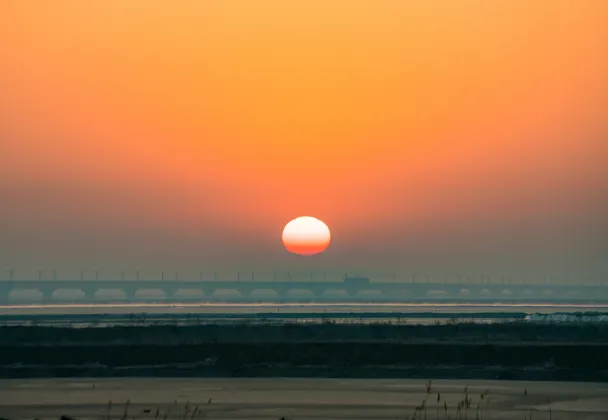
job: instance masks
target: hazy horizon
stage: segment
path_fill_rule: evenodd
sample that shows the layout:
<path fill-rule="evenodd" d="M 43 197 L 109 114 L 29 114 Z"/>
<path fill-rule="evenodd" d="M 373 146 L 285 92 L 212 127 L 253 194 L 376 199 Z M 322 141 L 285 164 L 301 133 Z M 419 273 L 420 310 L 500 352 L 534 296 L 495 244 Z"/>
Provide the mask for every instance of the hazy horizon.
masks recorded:
<path fill-rule="evenodd" d="M 0 5 L 0 170 L 0 270 L 15 270 L 15 278 L 36 278 L 39 268 L 50 278 L 52 269 L 78 279 L 80 270 L 120 278 L 120 270 L 137 271 L 197 278 L 199 270 L 225 272 L 357 272 L 517 275 L 522 273 L 591 275 L 608 271 L 608 53 L 608 2 L 505 1 L 411 2 L 330 0 L 325 2 L 211 0 L 203 2 L 60 0 L 35 4 L 7 0 Z M 287 253 L 281 242 L 281 230 L 290 219 L 306 215 L 317 217 L 330 227 L 333 239 L 326 253 L 306 258 Z"/>

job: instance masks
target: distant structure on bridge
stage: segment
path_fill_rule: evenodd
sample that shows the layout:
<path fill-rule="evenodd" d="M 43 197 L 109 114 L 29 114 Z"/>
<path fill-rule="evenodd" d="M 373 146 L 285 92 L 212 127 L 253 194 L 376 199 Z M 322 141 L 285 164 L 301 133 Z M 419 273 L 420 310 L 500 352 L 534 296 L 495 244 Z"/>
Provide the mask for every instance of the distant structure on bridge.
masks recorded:
<path fill-rule="evenodd" d="M 0 304 L 12 303 L 17 300 L 14 295 L 25 290 L 36 291 L 44 303 L 56 303 L 64 301 L 92 302 L 124 301 L 129 302 L 156 301 L 176 303 L 197 301 L 214 302 L 224 301 L 239 302 L 456 302 L 608 302 L 608 287 L 603 284 L 514 284 L 504 280 L 500 283 L 484 282 L 483 277 L 479 283 L 454 283 L 431 281 L 425 276 L 421 283 L 414 275 L 411 282 L 375 282 L 364 276 L 346 276 L 340 281 L 285 281 L 251 280 L 213 281 L 165 280 L 163 275 L 160 280 L 100 280 L 97 273 L 95 280 L 58 280 L 54 275 L 52 280 L 13 280 L 0 280 Z M 80 291 L 80 298 L 63 299 L 61 291 Z M 155 299 L 144 296 L 151 291 L 155 292 Z M 109 298 L 101 292 L 113 291 L 113 295 Z"/>

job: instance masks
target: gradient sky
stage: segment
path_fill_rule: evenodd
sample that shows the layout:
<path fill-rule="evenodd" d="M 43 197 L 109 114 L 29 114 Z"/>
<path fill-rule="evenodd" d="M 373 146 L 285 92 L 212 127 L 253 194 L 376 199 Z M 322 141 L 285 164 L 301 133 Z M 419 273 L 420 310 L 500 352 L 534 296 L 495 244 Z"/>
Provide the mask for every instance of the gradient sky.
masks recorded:
<path fill-rule="evenodd" d="M 589 271 L 608 269 L 608 25 L 607 0 L 462 0 L 458 1 L 320 0 L 182 0 L 53 0 L 33 2 L 4 0 L 0 5 L 0 266 L 28 272 L 41 268 L 76 272 L 81 269 L 218 270 L 325 270 L 411 273 L 416 270 L 515 272 L 546 269 Z M 286 222 L 300 215 L 316 216 L 332 229 L 332 243 L 327 253 L 310 259 L 289 255 L 281 245 L 281 231 Z"/>

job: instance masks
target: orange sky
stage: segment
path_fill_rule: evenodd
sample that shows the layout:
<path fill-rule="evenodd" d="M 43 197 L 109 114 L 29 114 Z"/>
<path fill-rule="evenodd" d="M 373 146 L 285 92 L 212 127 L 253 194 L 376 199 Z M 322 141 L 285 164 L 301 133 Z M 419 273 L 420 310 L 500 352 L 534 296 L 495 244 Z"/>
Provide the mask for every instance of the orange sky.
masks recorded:
<path fill-rule="evenodd" d="M 7 0 L 0 5 L 0 185 L 6 199 L 0 210 L 0 229 L 21 240 L 2 238 L 0 265 L 79 267 L 82 263 L 112 266 L 160 263 L 169 266 L 205 264 L 278 266 L 369 267 L 400 271 L 418 262 L 454 257 L 470 244 L 470 255 L 491 255 L 505 267 L 523 243 L 541 247 L 574 244 L 595 258 L 604 220 L 608 154 L 608 2 L 603 0 L 453 1 L 324 0 L 301 1 L 241 0 L 171 1 L 151 0 L 60 0 L 33 2 Z M 314 261 L 291 260 L 283 251 L 279 235 L 285 223 L 300 214 L 318 217 L 330 226 L 334 240 L 327 254 Z"/>

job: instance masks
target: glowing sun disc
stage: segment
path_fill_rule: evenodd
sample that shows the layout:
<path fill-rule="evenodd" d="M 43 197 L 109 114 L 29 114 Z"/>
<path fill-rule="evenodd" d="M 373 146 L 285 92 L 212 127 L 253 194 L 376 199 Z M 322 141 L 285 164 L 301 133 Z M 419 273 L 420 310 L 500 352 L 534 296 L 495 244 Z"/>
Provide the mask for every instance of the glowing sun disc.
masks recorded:
<path fill-rule="evenodd" d="M 300 255 L 308 256 L 318 254 L 324 251 L 328 248 L 331 238 L 330 230 L 326 224 L 320 220 L 309 216 L 304 216 L 291 220 L 285 227 L 282 234 L 282 240 L 285 247 L 289 252 Z"/>

